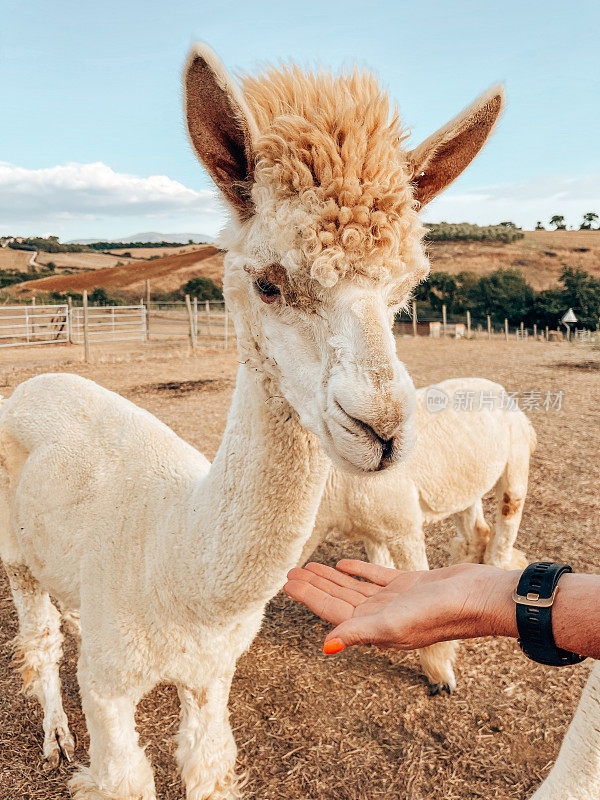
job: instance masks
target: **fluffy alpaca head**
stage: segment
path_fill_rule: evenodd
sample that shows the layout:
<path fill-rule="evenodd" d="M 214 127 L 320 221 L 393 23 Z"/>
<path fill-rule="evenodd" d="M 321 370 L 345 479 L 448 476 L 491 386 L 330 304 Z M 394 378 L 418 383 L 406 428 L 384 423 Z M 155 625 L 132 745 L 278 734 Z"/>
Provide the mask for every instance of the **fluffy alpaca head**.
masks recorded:
<path fill-rule="evenodd" d="M 357 71 L 333 77 L 329 72 L 302 71 L 296 66 L 272 68 L 257 77 L 245 76 L 236 84 L 210 49 L 202 45 L 192 49 L 184 74 L 186 116 L 191 142 L 234 214 L 223 242 L 227 248 L 225 283 L 226 298 L 234 316 L 240 349 L 272 383 L 273 393 L 284 397 L 304 426 L 318 435 L 330 456 L 342 467 L 364 470 L 382 469 L 402 457 L 411 441 L 414 389 L 402 364 L 398 361 L 391 326 L 395 312 L 408 303 L 412 289 L 428 273 L 418 209 L 461 173 L 489 136 L 503 105 L 503 91 L 496 87 L 412 152 L 404 147 L 406 135 L 385 93 L 370 73 Z"/>
<path fill-rule="evenodd" d="M 376 279 L 411 272 L 415 282 L 425 277 L 428 267 L 421 244 L 423 229 L 417 216 L 409 159 L 401 145 L 406 136 L 395 108 L 390 120 L 390 103 L 374 76 L 356 69 L 350 74 L 334 76 L 327 72 L 304 72 L 295 66 L 269 70 L 259 77 L 245 77 L 242 84 L 244 96 L 257 125 L 259 135 L 256 142 L 252 197 L 258 216 L 274 218 L 279 225 L 289 219 L 295 230 L 296 261 L 309 271 L 310 277 L 325 287 L 333 286 L 338 279 L 357 274 Z"/>

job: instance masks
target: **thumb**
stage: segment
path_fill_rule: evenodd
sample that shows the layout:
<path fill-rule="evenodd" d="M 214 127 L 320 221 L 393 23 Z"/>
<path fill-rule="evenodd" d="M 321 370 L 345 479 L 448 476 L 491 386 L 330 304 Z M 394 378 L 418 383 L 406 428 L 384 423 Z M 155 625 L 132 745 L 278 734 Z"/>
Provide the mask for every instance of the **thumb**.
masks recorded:
<path fill-rule="evenodd" d="M 329 654 L 333 654 L 339 652 L 347 647 L 367 644 L 377 642 L 378 638 L 377 633 L 377 628 L 372 617 L 359 617 L 347 620 L 339 625 L 327 635 L 323 648 L 324 653 Z"/>

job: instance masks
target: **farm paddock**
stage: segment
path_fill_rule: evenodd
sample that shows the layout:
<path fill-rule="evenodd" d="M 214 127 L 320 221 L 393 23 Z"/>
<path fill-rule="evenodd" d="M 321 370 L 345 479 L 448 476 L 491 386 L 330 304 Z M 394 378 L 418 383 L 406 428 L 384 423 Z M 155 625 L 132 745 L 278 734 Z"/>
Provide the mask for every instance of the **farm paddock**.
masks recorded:
<path fill-rule="evenodd" d="M 489 798 L 522 800 L 542 780 L 554 759 L 589 669 L 589 662 L 556 671 L 527 661 L 514 642 L 481 640 L 462 644 L 457 664 L 458 689 L 453 696 L 430 697 L 415 656 L 358 649 L 330 658 L 320 654 L 325 627 L 309 613 L 280 594 L 270 603 L 261 632 L 238 667 L 231 694 L 232 725 L 239 747 L 239 767 L 248 771 L 247 797 L 263 800 L 374 800 L 403 800 Z M 562 394 L 562 408 L 528 410 L 537 432 L 539 446 L 533 455 L 530 488 L 517 544 L 532 558 L 567 560 L 577 569 L 598 571 L 600 563 L 600 425 L 600 352 L 589 347 L 560 344 L 418 339 L 398 339 L 398 350 L 418 386 L 449 377 L 478 375 L 502 382 L 509 391 Z M 107 344 L 90 364 L 81 364 L 81 348 L 57 347 L 0 352 L 0 393 L 7 395 L 24 379 L 43 371 L 75 371 L 123 394 L 152 412 L 212 459 L 218 447 L 235 378 L 236 351 L 199 349 L 194 357 L 183 348 L 156 347 L 151 344 L 126 348 Z M 71 766 L 54 773 L 43 772 L 41 756 L 41 714 L 36 702 L 19 695 L 19 682 L 10 662 L 10 642 L 16 631 L 16 617 L 3 574 L 0 589 L 0 800 L 66 800 L 66 782 Z M 161 687 L 141 702 L 137 723 L 156 772 L 158 797 L 169 800 L 185 797 L 175 771 L 172 737 L 179 721 L 176 693 L 171 687 Z M 77 692 L 74 642 L 67 637 L 63 676 L 65 707 L 78 741 L 77 758 L 84 758 L 87 740 Z M 428 530 L 430 561 L 433 567 L 445 563 L 453 525 L 445 522 Z M 344 544 L 328 543 L 316 555 L 332 563 L 343 554 L 361 555 Z"/>

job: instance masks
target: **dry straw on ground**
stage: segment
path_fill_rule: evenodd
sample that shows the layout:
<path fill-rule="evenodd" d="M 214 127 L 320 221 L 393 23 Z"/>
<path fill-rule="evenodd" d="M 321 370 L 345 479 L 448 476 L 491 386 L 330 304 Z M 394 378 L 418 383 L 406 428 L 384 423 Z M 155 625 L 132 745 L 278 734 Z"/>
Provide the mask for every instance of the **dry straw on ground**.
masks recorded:
<path fill-rule="evenodd" d="M 319 651 L 325 628 L 313 615 L 280 594 L 269 605 L 264 625 L 250 651 L 239 664 L 231 695 L 232 723 L 239 746 L 239 766 L 249 771 L 248 797 L 264 800 L 425 800 L 473 800 L 480 798 L 523 800 L 542 779 L 554 759 L 590 665 L 554 670 L 527 662 L 513 641 L 475 641 L 462 644 L 458 665 L 458 689 L 454 696 L 430 697 L 414 654 L 389 654 L 366 648 L 327 658 Z M 562 344 L 413 340 L 399 340 L 399 350 L 419 386 L 451 376 L 481 375 L 502 382 L 509 390 L 564 392 L 562 410 L 531 412 L 540 443 L 533 457 L 531 483 L 518 544 L 531 556 L 567 560 L 579 569 L 597 571 L 600 564 L 599 429 L 600 383 L 592 364 L 600 365 L 600 354 L 590 349 Z M 102 361 L 89 365 L 52 363 L 53 353 L 1 353 L 0 362 L 5 379 L 4 395 L 33 372 L 52 369 L 73 369 L 135 399 L 212 458 L 223 430 L 236 367 L 234 352 L 204 351 L 194 358 L 142 347 L 130 357 L 104 355 Z M 9 641 L 15 632 L 16 618 L 3 578 L 0 595 L 0 800 L 67 800 L 65 784 L 70 768 L 46 775 L 41 767 L 41 720 L 37 704 L 18 695 L 18 682 L 10 664 Z M 182 800 L 184 796 L 174 768 L 172 736 L 177 728 L 177 698 L 171 687 L 160 687 L 141 703 L 137 722 L 156 770 L 158 796 L 164 800 Z M 74 647 L 70 641 L 63 673 L 67 711 L 78 739 L 77 758 L 84 759 L 87 740 L 76 687 Z M 453 525 L 446 523 L 429 529 L 431 564 L 444 564 Z M 317 556 L 332 563 L 340 555 L 361 551 L 339 544 L 325 544 Z M 66 361 L 67 348 L 54 350 Z"/>

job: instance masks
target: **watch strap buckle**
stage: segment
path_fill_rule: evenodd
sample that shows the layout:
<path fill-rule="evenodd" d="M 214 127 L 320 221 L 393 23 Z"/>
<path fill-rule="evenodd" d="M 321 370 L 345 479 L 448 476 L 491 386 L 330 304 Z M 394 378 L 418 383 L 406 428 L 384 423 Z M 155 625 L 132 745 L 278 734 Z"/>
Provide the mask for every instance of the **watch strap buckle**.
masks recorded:
<path fill-rule="evenodd" d="M 538 592 L 529 592 L 525 595 L 521 595 L 515 590 L 513 593 L 512 598 L 515 603 L 519 605 L 542 608 L 552 607 L 558 590 L 558 586 L 556 586 L 549 598 L 541 598 Z"/>

